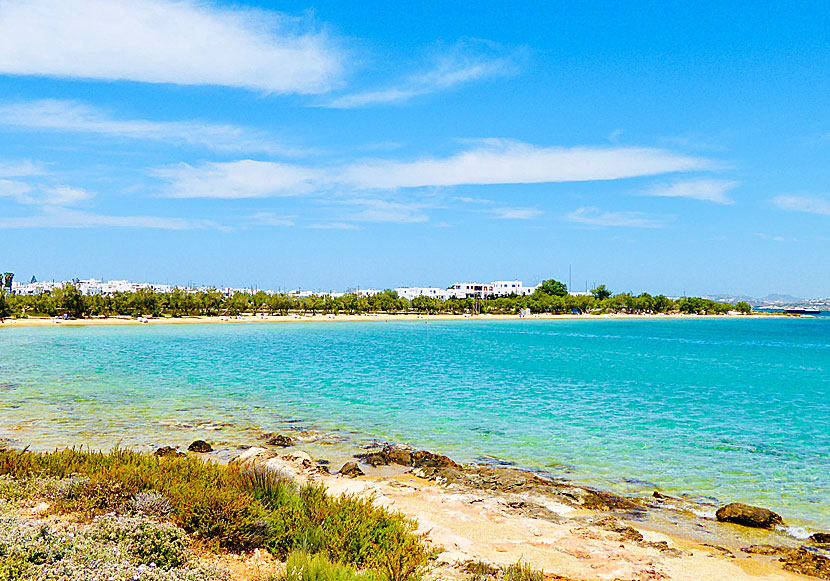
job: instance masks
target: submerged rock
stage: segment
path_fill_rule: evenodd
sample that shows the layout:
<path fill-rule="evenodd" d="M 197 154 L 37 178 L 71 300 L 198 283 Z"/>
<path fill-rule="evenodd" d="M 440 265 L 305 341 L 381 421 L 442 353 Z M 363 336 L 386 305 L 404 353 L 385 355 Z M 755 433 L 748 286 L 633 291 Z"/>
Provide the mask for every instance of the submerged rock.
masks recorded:
<path fill-rule="evenodd" d="M 738 503 L 732 503 L 720 508 L 716 512 L 716 518 L 718 521 L 738 524 L 749 527 L 770 529 L 777 525 L 783 524 L 783 520 L 781 516 L 771 510 L 759 507 Z"/>
<path fill-rule="evenodd" d="M 293 445 L 293 441 L 291 437 L 280 434 L 276 434 L 278 435 L 271 436 L 266 442 L 267 445 L 282 447 L 289 447 Z"/>
<path fill-rule="evenodd" d="M 819 554 L 806 547 L 801 547 L 789 552 L 779 559 L 783 564 L 784 569 L 795 572 L 813 576 L 825 579 L 830 579 L 830 558 Z"/>
<path fill-rule="evenodd" d="M 830 544 L 830 533 L 826 532 L 819 532 L 812 534 L 809 538 L 810 542 L 820 545 L 826 545 Z"/>
<path fill-rule="evenodd" d="M 360 468 L 357 463 L 353 462 L 348 462 L 340 469 L 339 473 L 351 477 L 355 477 L 364 475 L 364 472 Z"/>
<path fill-rule="evenodd" d="M 168 446 L 164 446 L 159 448 L 154 451 L 154 455 L 160 457 L 167 457 L 184 456 L 185 454 L 179 451 L 174 447 Z"/>
<path fill-rule="evenodd" d="M 411 456 L 411 465 L 416 468 L 430 467 L 439 468 L 460 468 L 461 466 L 447 456 L 434 453 L 427 451 L 416 451 Z"/>
<path fill-rule="evenodd" d="M 188 451 L 199 453 L 208 453 L 213 451 L 212 446 L 207 442 L 203 440 L 196 440 L 189 445 Z"/>
<path fill-rule="evenodd" d="M 792 550 L 790 547 L 765 544 L 761 544 L 759 545 L 753 545 L 741 548 L 742 552 L 750 554 L 756 554 L 768 556 L 785 554 Z"/>

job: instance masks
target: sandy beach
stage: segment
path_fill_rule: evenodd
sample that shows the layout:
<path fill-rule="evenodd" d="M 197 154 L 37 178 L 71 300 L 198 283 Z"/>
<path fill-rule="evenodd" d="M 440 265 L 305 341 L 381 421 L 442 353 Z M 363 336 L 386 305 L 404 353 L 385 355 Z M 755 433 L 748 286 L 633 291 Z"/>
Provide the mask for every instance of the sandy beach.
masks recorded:
<path fill-rule="evenodd" d="M 64 319 L 52 317 L 32 317 L 20 319 L 7 319 L 0 325 L 0 329 L 16 327 L 72 326 L 162 325 L 221 324 L 284 323 L 311 322 L 390 322 L 401 321 L 412 322 L 451 321 L 548 320 L 584 320 L 683 319 L 732 319 L 794 317 L 790 315 L 770 313 L 756 313 L 748 315 L 689 315 L 681 314 L 635 315 L 615 313 L 594 315 L 551 314 L 537 314 L 524 317 L 517 315 L 496 315 L 492 314 L 470 315 L 440 314 L 431 315 L 413 314 L 379 314 L 347 315 L 343 314 L 267 315 L 242 315 L 235 317 L 220 316 L 144 318 L 118 317 L 79 319 Z"/>

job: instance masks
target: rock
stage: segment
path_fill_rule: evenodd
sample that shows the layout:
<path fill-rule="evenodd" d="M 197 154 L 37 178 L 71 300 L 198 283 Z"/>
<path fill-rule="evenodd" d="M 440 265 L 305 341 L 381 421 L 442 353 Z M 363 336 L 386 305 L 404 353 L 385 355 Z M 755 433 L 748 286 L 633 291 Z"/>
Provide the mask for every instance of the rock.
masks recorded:
<path fill-rule="evenodd" d="M 618 520 L 612 517 L 606 517 L 594 522 L 593 525 L 621 535 L 625 539 L 637 542 L 645 541 L 643 535 L 633 527 L 620 523 Z"/>
<path fill-rule="evenodd" d="M 288 461 L 278 458 L 270 458 L 261 463 L 260 466 L 270 473 L 275 475 L 279 478 L 284 480 L 291 481 L 298 479 L 298 470 Z"/>
<path fill-rule="evenodd" d="M 233 460 L 241 464 L 253 461 L 258 458 L 264 456 L 269 456 L 270 452 L 266 449 L 261 447 L 252 447 L 248 448 Z"/>
<path fill-rule="evenodd" d="M 281 447 L 288 447 L 293 445 L 293 441 L 291 437 L 284 435 L 279 434 L 271 437 L 266 441 L 266 444 L 269 445 Z"/>
<path fill-rule="evenodd" d="M 169 446 L 165 446 L 159 448 L 154 451 L 154 455 L 160 457 L 169 457 L 184 456 L 185 454 L 176 450 L 176 448 Z"/>
<path fill-rule="evenodd" d="M 771 510 L 740 503 L 732 503 L 718 509 L 716 513 L 716 518 L 718 521 L 738 524 L 749 527 L 770 529 L 777 525 L 783 524 L 783 520 L 781 516 Z"/>
<path fill-rule="evenodd" d="M 807 547 L 800 547 L 789 552 L 778 560 L 783 563 L 784 569 L 795 572 L 813 576 L 825 579 L 830 579 L 830 558 L 817 553 Z"/>
<path fill-rule="evenodd" d="M 355 477 L 364 475 L 364 472 L 360 468 L 357 463 L 353 462 L 348 462 L 340 469 L 339 473 L 351 477 Z"/>
<path fill-rule="evenodd" d="M 809 538 L 810 542 L 819 545 L 823 545 L 830 544 L 830 533 L 826 532 L 819 532 L 812 534 Z"/>
<path fill-rule="evenodd" d="M 384 444 L 381 448 L 375 448 L 363 454 L 358 454 L 355 457 L 374 467 L 381 465 L 385 465 L 396 464 L 404 466 L 408 466 L 412 465 L 412 452 L 407 448 L 388 444 Z"/>
<path fill-rule="evenodd" d="M 212 446 L 207 442 L 203 440 L 197 440 L 192 442 L 188 448 L 188 451 L 199 453 L 208 453 L 213 451 Z"/>
<path fill-rule="evenodd" d="M 792 550 L 790 547 L 764 544 L 754 545 L 741 548 L 742 552 L 750 554 L 757 554 L 767 556 L 785 554 Z"/>
<path fill-rule="evenodd" d="M 460 468 L 461 466 L 446 456 L 426 451 L 416 451 L 411 456 L 411 466 L 418 468 L 428 467 L 439 468 Z"/>

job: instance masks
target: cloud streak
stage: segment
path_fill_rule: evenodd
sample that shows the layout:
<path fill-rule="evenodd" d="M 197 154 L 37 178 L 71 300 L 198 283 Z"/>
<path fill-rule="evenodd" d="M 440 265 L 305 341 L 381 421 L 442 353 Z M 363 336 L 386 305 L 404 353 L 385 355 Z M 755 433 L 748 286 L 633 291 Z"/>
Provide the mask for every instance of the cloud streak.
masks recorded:
<path fill-rule="evenodd" d="M 320 173 L 313 169 L 295 165 L 251 160 L 241 160 L 233 162 L 212 162 L 195 167 L 184 163 L 176 166 L 154 170 L 153 174 L 168 182 L 170 186 L 164 195 L 176 198 L 210 198 L 233 199 L 299 195 L 311 191 L 316 183 L 320 182 Z"/>
<path fill-rule="evenodd" d="M 610 180 L 708 169 L 713 165 L 709 160 L 677 154 L 666 150 L 647 148 L 575 148 L 541 147 L 516 142 L 495 140 L 486 142 L 483 146 L 443 159 L 434 158 L 410 162 L 394 162 L 388 161 L 364 162 L 347 167 L 339 177 L 340 181 L 358 188 L 373 189 L 389 189 L 440 186 L 573 182 Z"/>
<path fill-rule="evenodd" d="M 103 111 L 77 102 L 47 99 L 29 102 L 0 105 L 0 126 L 40 130 L 85 133 L 140 140 L 162 141 L 177 144 L 196 145 L 224 151 L 262 151 L 272 153 L 293 153 L 290 149 L 279 145 L 256 132 L 236 126 L 195 122 L 164 122 L 144 120 L 122 120 L 113 118 Z"/>
<path fill-rule="evenodd" d="M 0 218 L 0 228 L 15 229 L 38 228 L 70 228 L 74 229 L 100 227 L 135 228 L 142 228 L 168 230 L 186 230 L 216 226 L 213 222 L 202 220 L 193 220 L 182 218 L 161 217 L 153 216 L 115 216 L 103 215 L 57 207 L 45 207 L 41 213 L 33 216 Z"/>
<path fill-rule="evenodd" d="M 420 72 L 411 75 L 398 84 L 380 89 L 344 95 L 330 101 L 324 106 L 332 108 L 347 109 L 404 102 L 416 97 L 453 89 L 464 84 L 495 78 L 513 75 L 519 70 L 525 50 L 505 50 L 494 43 L 468 40 L 457 43 L 452 49 L 433 59 L 431 66 Z"/>
<path fill-rule="evenodd" d="M 581 225 L 595 227 L 616 227 L 639 228 L 661 228 L 665 225 L 664 221 L 649 217 L 642 212 L 628 211 L 614 212 L 604 211 L 596 207 L 583 207 L 567 214 L 566 219 L 570 222 Z"/>
<path fill-rule="evenodd" d="M 783 210 L 823 215 L 830 215 L 830 200 L 823 198 L 808 196 L 798 196 L 783 195 L 775 197 L 771 200 L 774 205 Z"/>
<path fill-rule="evenodd" d="M 739 184 L 734 181 L 707 179 L 697 180 L 678 182 L 671 184 L 657 186 L 645 192 L 647 196 L 682 198 L 692 199 L 727 205 L 734 204 L 734 200 L 728 197 L 727 193 Z"/>
<path fill-rule="evenodd" d="M 282 94 L 313 94 L 327 91 L 340 75 L 341 57 L 326 35 L 312 29 L 309 24 L 276 12 L 250 9 L 226 9 L 193 0 L 6 0 L 0 4 L 0 73 L 105 80 L 120 80 L 187 85 L 219 85 Z"/>

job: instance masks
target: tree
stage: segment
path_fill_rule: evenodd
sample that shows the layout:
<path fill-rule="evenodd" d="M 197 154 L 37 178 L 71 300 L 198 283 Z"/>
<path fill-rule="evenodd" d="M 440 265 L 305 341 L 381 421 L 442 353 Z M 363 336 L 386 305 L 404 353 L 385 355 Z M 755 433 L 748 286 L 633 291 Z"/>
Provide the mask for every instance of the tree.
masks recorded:
<path fill-rule="evenodd" d="M 3 275 L 3 285 L 7 290 L 11 290 L 12 286 L 12 282 L 14 277 L 14 273 L 9 272 L 5 272 Z"/>
<path fill-rule="evenodd" d="M 542 282 L 534 292 L 550 296 L 564 297 L 568 295 L 568 290 L 565 284 L 553 279 L 549 279 Z"/>
<path fill-rule="evenodd" d="M 84 297 L 77 287 L 71 284 L 67 284 L 62 289 L 58 289 L 56 297 L 58 308 L 71 318 L 83 318 L 86 310 Z"/>
<path fill-rule="evenodd" d="M 735 304 L 735 310 L 743 314 L 751 314 L 752 308 L 750 304 L 744 301 L 740 301 Z"/>
<path fill-rule="evenodd" d="M 602 300 L 606 299 L 610 297 L 612 293 L 608 290 L 604 284 L 603 284 L 591 290 L 592 295 L 598 300 Z"/>
<path fill-rule="evenodd" d="M 6 299 L 6 293 L 0 288 L 0 320 L 7 318 L 10 314 L 10 310 L 9 305 Z"/>

